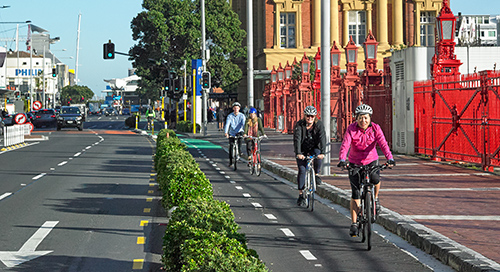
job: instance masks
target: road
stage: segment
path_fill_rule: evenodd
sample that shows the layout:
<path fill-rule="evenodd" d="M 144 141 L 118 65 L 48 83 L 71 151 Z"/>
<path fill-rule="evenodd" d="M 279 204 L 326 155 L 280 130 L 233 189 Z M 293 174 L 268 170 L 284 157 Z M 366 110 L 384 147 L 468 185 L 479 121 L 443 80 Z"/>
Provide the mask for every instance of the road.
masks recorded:
<path fill-rule="evenodd" d="M 249 242 L 249 247 L 255 249 L 268 268 L 274 271 L 350 271 L 433 271 L 448 271 L 452 270 L 425 254 L 419 253 L 412 255 L 407 253 L 409 247 L 404 243 L 397 247 L 392 240 L 381 236 L 391 236 L 381 228 L 377 228 L 378 235 L 373 238 L 374 245 L 371 251 L 366 251 L 366 244 L 360 243 L 360 238 L 351 238 L 348 234 L 350 220 L 346 217 L 347 211 L 325 200 L 316 203 L 314 213 L 296 205 L 296 186 L 268 173 L 258 177 L 250 175 L 245 165 L 241 162 L 237 172 L 227 167 L 228 155 L 220 146 L 203 144 L 201 149 L 195 145 L 203 140 L 187 139 L 189 150 L 213 185 L 215 197 L 230 204 L 242 232 L 246 234 Z M 406 251 L 400 248 L 406 246 Z"/>
<path fill-rule="evenodd" d="M 155 217 L 159 212 L 159 194 L 154 179 L 152 156 L 155 146 L 151 139 L 123 129 L 125 116 L 103 117 L 91 116 L 81 132 L 74 128 L 57 131 L 53 128 L 38 129 L 34 134 L 47 136 L 49 140 L 29 142 L 27 146 L 0 154 L 0 172 L 2 177 L 0 187 L 0 213 L 1 217 L 0 232 L 0 271 L 149 271 L 161 252 L 152 249 L 154 243 L 150 240 L 157 226 Z"/>

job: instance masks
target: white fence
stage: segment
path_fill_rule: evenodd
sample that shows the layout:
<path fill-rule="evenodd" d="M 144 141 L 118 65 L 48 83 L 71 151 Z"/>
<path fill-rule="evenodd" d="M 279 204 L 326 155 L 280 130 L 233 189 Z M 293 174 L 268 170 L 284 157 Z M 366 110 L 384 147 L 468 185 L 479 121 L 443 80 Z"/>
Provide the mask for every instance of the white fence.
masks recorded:
<path fill-rule="evenodd" d="M 26 135 L 30 135 L 31 129 L 30 125 L 28 124 L 21 124 L 23 125 L 19 125 L 5 126 L 3 129 L 3 135 L 4 139 L 3 143 L 4 147 L 5 147 L 21 143 L 25 142 L 24 141 L 24 136 Z"/>

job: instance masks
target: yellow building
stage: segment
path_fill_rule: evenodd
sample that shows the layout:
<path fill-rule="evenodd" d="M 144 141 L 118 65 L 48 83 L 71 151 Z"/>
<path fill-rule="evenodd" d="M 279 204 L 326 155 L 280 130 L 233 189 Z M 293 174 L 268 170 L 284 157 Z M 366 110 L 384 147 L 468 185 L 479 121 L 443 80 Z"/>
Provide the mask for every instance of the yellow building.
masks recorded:
<path fill-rule="evenodd" d="M 367 34 L 371 30 L 378 42 L 378 69 L 382 69 L 384 57 L 390 56 L 392 51 L 411 46 L 434 46 L 434 22 L 441 9 L 443 0 L 330 0 L 331 10 L 330 30 L 331 45 L 334 41 L 343 48 L 352 36 L 355 43 L 359 46 L 358 67 L 364 70 L 364 52 L 362 46 Z M 271 70 L 274 66 L 278 67 L 280 62 L 284 67 L 288 61 L 291 65 L 295 57 L 299 61 L 305 52 L 308 56 L 314 56 L 321 42 L 321 0 L 273 0 L 261 1 L 253 0 L 253 10 L 254 70 Z M 231 4 L 233 9 L 239 16 L 242 23 L 241 27 L 246 30 L 246 0 L 232 0 Z M 255 92 L 256 106 L 263 105 L 259 103 L 262 96 L 265 80 L 255 80 Z M 239 88 L 239 100 L 246 104 L 246 72 Z M 345 55 L 342 55 L 341 69 L 345 69 Z M 242 70 L 246 71 L 246 63 L 241 63 Z M 242 43 L 246 45 L 246 40 Z"/>

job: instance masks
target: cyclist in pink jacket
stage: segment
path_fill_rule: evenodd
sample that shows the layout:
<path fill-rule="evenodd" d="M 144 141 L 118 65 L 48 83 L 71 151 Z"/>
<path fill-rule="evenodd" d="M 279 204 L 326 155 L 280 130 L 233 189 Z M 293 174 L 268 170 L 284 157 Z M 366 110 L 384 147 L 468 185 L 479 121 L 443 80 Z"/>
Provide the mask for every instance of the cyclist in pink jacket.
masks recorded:
<path fill-rule="evenodd" d="M 338 167 L 345 168 L 350 164 L 359 165 L 379 165 L 376 145 L 378 144 L 385 156 L 389 165 L 395 165 L 394 159 L 382 130 L 379 125 L 371 122 L 371 118 L 373 111 L 371 107 L 363 103 L 355 109 L 356 122 L 349 125 L 343 139 L 340 150 Z M 357 233 L 358 228 L 356 222 L 360 204 L 360 177 L 358 172 L 355 176 L 349 173 L 349 177 L 351 185 L 352 193 L 350 204 L 350 210 L 352 222 L 350 229 L 350 235 L 354 237 Z M 380 205 L 378 195 L 380 188 L 380 180 L 379 171 L 375 171 L 370 177 L 371 182 L 375 185 L 374 189 L 375 199 L 375 204 L 378 214 L 380 210 Z M 348 163 L 346 160 L 349 151 Z"/>

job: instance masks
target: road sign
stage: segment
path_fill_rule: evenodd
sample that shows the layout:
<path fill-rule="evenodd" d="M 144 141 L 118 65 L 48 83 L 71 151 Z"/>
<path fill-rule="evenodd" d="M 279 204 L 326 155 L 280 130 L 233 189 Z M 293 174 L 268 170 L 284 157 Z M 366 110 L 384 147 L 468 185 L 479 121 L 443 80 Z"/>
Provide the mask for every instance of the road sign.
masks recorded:
<path fill-rule="evenodd" d="M 25 115 L 21 113 L 19 113 L 15 115 L 14 120 L 17 124 L 22 124 L 26 123 L 27 120 Z"/>
<path fill-rule="evenodd" d="M 34 127 L 34 125 L 30 122 L 26 123 L 28 124 L 30 129 L 30 133 L 33 131 Z"/>
<path fill-rule="evenodd" d="M 33 108 L 34 110 L 38 110 L 41 109 L 42 105 L 43 104 L 39 101 L 34 101 L 33 104 Z"/>

